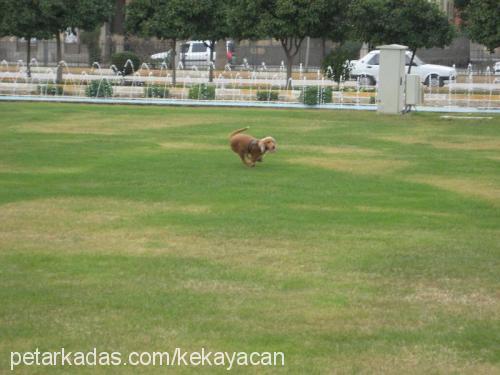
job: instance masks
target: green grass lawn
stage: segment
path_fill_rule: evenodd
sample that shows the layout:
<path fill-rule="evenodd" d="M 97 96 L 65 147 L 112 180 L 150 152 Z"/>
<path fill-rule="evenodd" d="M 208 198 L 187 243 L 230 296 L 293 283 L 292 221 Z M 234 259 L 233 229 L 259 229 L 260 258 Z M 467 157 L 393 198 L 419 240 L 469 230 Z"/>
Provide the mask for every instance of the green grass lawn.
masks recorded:
<path fill-rule="evenodd" d="M 281 351 L 285 353 L 284 373 L 499 373 L 500 364 L 500 116 L 489 120 L 446 120 L 435 114 L 385 116 L 370 112 L 147 107 L 1 103 L 0 114 L 0 374 L 10 369 L 10 351 L 66 351 L 166 351 L 179 347 L 185 350 L 240 351 Z M 277 139 L 279 150 L 253 169 L 246 168 L 228 146 L 227 134 L 246 125 L 250 134 L 260 137 L 271 135 Z M 166 371 L 159 367 L 102 367 L 98 370 L 117 373 Z M 19 372 L 68 372 L 68 367 L 19 367 Z M 262 373 L 276 368 L 237 367 L 236 372 Z M 190 367 L 179 371 L 198 373 L 200 368 Z M 214 367 L 205 370 L 226 373 L 226 369 Z M 89 374 L 93 368 L 71 368 Z"/>

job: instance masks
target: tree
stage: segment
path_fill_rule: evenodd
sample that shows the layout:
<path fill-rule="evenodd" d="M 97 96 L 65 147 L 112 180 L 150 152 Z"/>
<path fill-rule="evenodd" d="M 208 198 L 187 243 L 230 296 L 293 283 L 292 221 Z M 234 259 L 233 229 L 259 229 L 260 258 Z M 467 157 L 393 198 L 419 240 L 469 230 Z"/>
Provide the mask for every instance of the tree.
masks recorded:
<path fill-rule="evenodd" d="M 342 79 L 346 79 L 349 75 L 351 71 L 351 66 L 350 62 L 356 58 L 360 48 L 360 44 L 355 42 L 344 42 L 331 51 L 325 58 L 322 63 L 322 69 L 326 76 L 337 83 L 337 89 L 339 90 Z"/>
<path fill-rule="evenodd" d="M 471 0 L 455 0 L 454 3 L 454 7 L 459 10 L 461 11 L 465 9 L 470 3 Z"/>
<path fill-rule="evenodd" d="M 353 17 L 356 21 L 357 34 L 365 41 L 375 44 L 392 43 L 407 45 L 412 54 L 408 70 L 410 74 L 416 50 L 420 48 L 443 47 L 451 42 L 454 35 L 454 27 L 450 24 L 446 15 L 440 11 L 436 4 L 427 0 L 357 0 L 353 6 Z"/>
<path fill-rule="evenodd" d="M 70 28 L 78 28 L 88 30 L 92 30 L 109 19 L 112 14 L 114 0 L 81 0 L 77 1 L 71 0 L 39 0 L 42 16 L 47 25 L 46 31 L 50 32 L 55 37 L 56 41 L 58 67 L 57 70 L 57 82 L 62 84 L 62 66 L 59 64 L 62 59 L 61 33 Z"/>
<path fill-rule="evenodd" d="M 193 26 L 188 22 L 192 9 L 188 6 L 184 0 L 136 0 L 127 5 L 126 22 L 126 27 L 129 32 L 145 37 L 156 37 L 160 39 L 168 39 L 172 41 L 172 84 L 176 85 L 176 44 L 178 39 L 186 39 L 190 37 L 193 32 Z"/>
<path fill-rule="evenodd" d="M 320 27 L 321 5 L 318 0 L 235 0 L 232 5 L 229 16 L 231 34 L 240 39 L 256 39 L 264 37 L 271 37 L 279 41 L 285 54 L 287 64 L 287 88 L 291 88 L 292 66 L 304 40 L 307 36 L 316 35 Z"/>
<path fill-rule="evenodd" d="M 326 57 L 326 41 L 329 40 L 342 44 L 347 40 L 352 32 L 352 23 L 350 17 L 349 19 L 350 0 L 317 0 L 310 5 L 317 8 L 315 11 L 319 17 L 317 25 L 309 36 L 315 38 L 320 38 L 322 42 L 322 60 Z"/>
<path fill-rule="evenodd" d="M 465 23 L 465 30 L 472 40 L 486 46 L 491 53 L 493 53 L 494 49 L 500 46 L 500 1 L 496 0 L 471 0 L 465 8 L 463 15 Z"/>
<path fill-rule="evenodd" d="M 350 17 L 352 20 L 354 28 L 354 35 L 356 39 L 369 44 L 369 48 L 372 49 L 375 44 L 383 42 L 385 39 L 385 34 L 386 24 L 391 16 L 387 11 L 387 0 L 354 0 L 350 8 Z"/>
<path fill-rule="evenodd" d="M 0 16 L 0 35 L 12 35 L 26 40 L 26 72 L 28 77 L 31 77 L 31 38 L 45 39 L 49 37 L 50 33 L 46 32 L 47 26 L 42 16 L 42 12 L 38 1 L 34 0 L 0 0 L 0 8 L 2 12 Z"/>
<path fill-rule="evenodd" d="M 227 17 L 230 7 L 234 6 L 233 3 L 226 0 L 189 0 L 188 5 L 184 1 L 185 6 L 189 6 L 191 10 L 187 23 L 192 30 L 191 38 L 208 41 L 206 44 L 210 51 L 209 82 L 213 81 L 214 60 L 213 55 L 215 47 L 217 41 L 223 41 L 229 34 L 228 18 Z"/>

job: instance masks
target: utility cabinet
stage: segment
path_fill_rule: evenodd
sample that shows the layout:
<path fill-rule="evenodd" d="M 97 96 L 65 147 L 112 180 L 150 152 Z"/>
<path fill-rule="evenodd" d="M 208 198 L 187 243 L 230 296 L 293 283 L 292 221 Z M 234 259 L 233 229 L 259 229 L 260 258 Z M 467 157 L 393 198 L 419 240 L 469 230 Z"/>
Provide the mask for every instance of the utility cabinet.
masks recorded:
<path fill-rule="evenodd" d="M 376 47 L 380 50 L 380 59 L 378 96 L 377 100 L 378 112 L 392 114 L 400 114 L 404 112 L 405 108 L 405 97 L 404 93 L 405 79 L 405 63 L 407 46 L 393 44 L 391 45 L 385 45 Z"/>
<path fill-rule="evenodd" d="M 415 74 L 408 74 L 406 77 L 406 106 L 415 106 L 419 105 L 423 103 L 423 92 L 421 80 L 420 76 Z"/>

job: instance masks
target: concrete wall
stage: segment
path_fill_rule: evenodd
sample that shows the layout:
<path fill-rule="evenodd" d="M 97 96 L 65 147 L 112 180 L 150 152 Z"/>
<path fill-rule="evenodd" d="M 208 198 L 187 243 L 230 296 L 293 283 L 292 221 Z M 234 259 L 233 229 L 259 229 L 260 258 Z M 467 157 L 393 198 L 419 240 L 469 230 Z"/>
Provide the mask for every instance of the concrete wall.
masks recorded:
<path fill-rule="evenodd" d="M 238 43 L 236 50 L 237 64 L 241 64 L 245 57 L 251 66 L 260 66 L 264 61 L 267 66 L 280 66 L 282 61 L 286 63 L 286 57 L 280 42 L 272 39 L 264 39 L 266 40 L 253 41 L 245 40 Z M 298 53 L 295 58 L 294 65 L 299 66 L 301 62 L 304 67 L 320 67 L 323 57 L 323 48 L 321 39 L 315 39 L 311 38 L 309 41 L 309 53 L 307 39 L 304 40 Z M 334 45 L 332 42 L 326 42 L 325 49 L 327 55 L 332 49 Z"/>
<path fill-rule="evenodd" d="M 417 55 L 424 61 L 428 63 L 446 65 L 451 66 L 455 64 L 457 68 L 466 68 L 470 62 L 473 66 L 474 70 L 482 71 L 485 70 L 486 66 L 492 66 L 495 62 L 500 61 L 500 48 L 498 49 L 492 54 L 483 46 L 472 42 L 464 36 L 456 38 L 450 46 L 443 48 L 422 49 L 417 51 Z"/>
<path fill-rule="evenodd" d="M 454 64 L 459 68 L 465 68 L 468 64 L 470 60 L 470 41 L 464 37 L 459 37 L 453 40 L 450 46 L 443 48 L 439 48 L 421 49 L 417 51 L 417 55 L 425 62 L 431 64 L 437 64 L 451 66 Z"/>
<path fill-rule="evenodd" d="M 26 41 L 12 37 L 6 37 L 4 38 L 0 38 L 0 61 L 5 60 L 9 62 L 26 61 Z M 51 65 L 56 65 L 56 44 L 54 40 L 44 41 L 39 41 L 32 41 L 31 48 L 31 56 L 37 60 L 40 65 L 48 66 Z M 84 44 L 78 43 L 62 43 L 63 59 L 70 65 L 81 65 L 86 66 L 88 63 L 88 53 L 87 48 Z"/>

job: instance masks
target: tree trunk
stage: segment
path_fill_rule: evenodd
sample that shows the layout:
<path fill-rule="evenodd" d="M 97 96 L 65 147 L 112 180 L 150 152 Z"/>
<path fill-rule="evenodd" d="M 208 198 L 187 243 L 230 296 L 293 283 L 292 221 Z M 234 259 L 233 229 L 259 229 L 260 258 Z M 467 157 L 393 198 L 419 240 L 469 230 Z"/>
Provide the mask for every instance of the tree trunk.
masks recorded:
<path fill-rule="evenodd" d="M 286 53 L 287 65 L 287 73 L 286 88 L 287 90 L 291 90 L 292 88 L 291 82 L 292 76 L 292 70 L 293 66 L 294 56 L 288 53 Z"/>
<path fill-rule="evenodd" d="M 26 45 L 27 51 L 26 49 L 27 55 L 26 69 L 27 77 L 30 78 L 31 78 L 31 37 L 32 36 L 28 36 L 27 39 Z"/>
<path fill-rule="evenodd" d="M 286 89 L 291 91 L 292 86 L 291 82 L 292 76 L 292 69 L 295 56 L 297 55 L 299 51 L 304 38 L 285 38 L 280 40 L 286 57 L 287 63 L 287 74 Z"/>
<path fill-rule="evenodd" d="M 227 58 L 226 41 L 225 39 L 221 39 L 217 41 L 215 48 L 215 54 L 216 52 L 215 61 L 215 70 L 218 71 L 224 71 L 228 60 Z"/>
<path fill-rule="evenodd" d="M 212 83 L 212 81 L 213 83 L 214 73 L 213 54 L 215 46 L 215 41 L 213 40 L 210 41 L 210 45 L 209 70 L 209 82 Z"/>
<path fill-rule="evenodd" d="M 410 61 L 408 69 L 408 74 L 412 73 L 411 72 L 411 70 L 414 59 L 416 53 L 416 49 L 413 49 L 412 51 L 412 55 Z"/>
<path fill-rule="evenodd" d="M 56 58 L 57 62 L 56 79 L 56 83 L 58 84 L 62 84 L 63 82 L 63 68 L 61 64 L 62 58 L 62 49 L 60 35 L 59 31 L 55 34 L 56 38 L 56 51 L 57 49 Z"/>
<path fill-rule="evenodd" d="M 172 50 L 172 84 L 175 88 L 176 82 L 176 43 L 177 39 L 173 37 L 172 41 L 173 45 Z"/>

